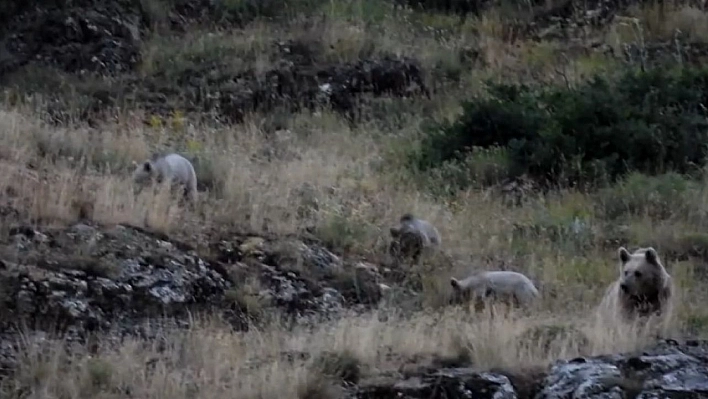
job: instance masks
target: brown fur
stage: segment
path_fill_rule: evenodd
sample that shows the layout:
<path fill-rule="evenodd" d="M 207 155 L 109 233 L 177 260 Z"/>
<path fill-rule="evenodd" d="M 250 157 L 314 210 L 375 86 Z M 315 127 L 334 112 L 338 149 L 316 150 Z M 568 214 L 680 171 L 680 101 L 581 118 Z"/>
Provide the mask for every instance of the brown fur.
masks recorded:
<path fill-rule="evenodd" d="M 667 272 L 659 258 L 657 252 L 652 248 L 641 248 L 630 254 L 623 246 L 618 249 L 620 264 L 620 277 L 609 287 L 602 304 L 610 309 L 614 307 L 625 320 L 630 320 L 640 317 L 647 317 L 651 315 L 663 316 L 671 306 L 673 290 L 672 278 Z"/>
<path fill-rule="evenodd" d="M 395 259 L 400 260 L 404 258 L 408 258 L 412 259 L 414 263 L 417 263 L 425 249 L 432 247 L 436 247 L 440 245 L 440 234 L 437 229 L 425 220 L 419 219 L 410 213 L 405 213 L 400 217 L 398 226 L 394 226 L 389 229 L 392 240 L 389 246 L 389 254 Z"/>

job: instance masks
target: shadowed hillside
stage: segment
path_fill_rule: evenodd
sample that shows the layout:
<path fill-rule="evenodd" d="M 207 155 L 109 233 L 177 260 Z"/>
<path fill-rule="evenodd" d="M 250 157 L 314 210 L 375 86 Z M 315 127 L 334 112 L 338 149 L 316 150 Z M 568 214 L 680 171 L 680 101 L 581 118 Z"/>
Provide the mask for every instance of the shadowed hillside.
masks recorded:
<path fill-rule="evenodd" d="M 708 325 L 705 290 L 708 255 L 708 193 L 706 166 L 708 70 L 701 66 L 708 55 L 708 16 L 700 3 L 455 0 L 262 0 L 82 0 L 59 2 L 33 0 L 0 6 L 0 390 L 6 398 L 195 398 L 459 398 L 468 397 L 541 398 L 706 395 L 708 370 L 703 353 Z M 669 329 L 659 334 L 643 323 L 608 325 L 592 317 L 609 284 L 620 277 L 618 247 L 654 247 L 675 282 L 675 307 Z M 457 303 L 449 280 L 484 270 L 518 270 L 532 280 L 542 295 L 533 308 L 504 313 Z M 194 208 L 177 201 L 164 186 L 138 190 L 131 173 L 154 153 L 179 152 L 193 163 L 198 181 L 198 200 Z M 440 231 L 442 245 L 415 262 L 391 256 L 391 229 L 406 212 L 431 222 Z"/>

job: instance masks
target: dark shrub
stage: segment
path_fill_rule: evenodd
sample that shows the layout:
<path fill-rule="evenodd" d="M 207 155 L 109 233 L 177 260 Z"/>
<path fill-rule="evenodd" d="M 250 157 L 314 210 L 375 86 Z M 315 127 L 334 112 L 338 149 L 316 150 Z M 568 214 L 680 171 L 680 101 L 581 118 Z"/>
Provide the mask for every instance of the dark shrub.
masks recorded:
<path fill-rule="evenodd" d="M 672 171 L 683 173 L 692 172 L 704 164 L 708 134 L 708 113 L 703 105 L 708 99 L 708 69 L 683 69 L 678 72 L 655 70 L 647 72 L 625 72 L 616 79 L 598 77 L 576 88 L 559 87 L 537 88 L 521 85 L 489 84 L 489 96 L 475 98 L 463 104 L 464 113 L 455 123 L 436 126 L 425 136 L 419 148 L 410 158 L 415 169 L 426 171 L 434 170 L 451 161 L 461 161 L 476 147 L 488 148 L 500 146 L 508 150 L 510 176 L 517 176 L 526 173 L 537 180 L 553 184 L 566 185 L 599 183 L 607 179 L 613 181 L 632 170 L 651 175 Z"/>

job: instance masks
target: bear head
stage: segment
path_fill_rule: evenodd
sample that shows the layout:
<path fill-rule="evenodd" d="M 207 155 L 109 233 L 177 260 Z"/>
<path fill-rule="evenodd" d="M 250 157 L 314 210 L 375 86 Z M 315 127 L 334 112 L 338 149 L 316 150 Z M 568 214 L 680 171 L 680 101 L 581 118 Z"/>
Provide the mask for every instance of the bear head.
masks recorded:
<path fill-rule="evenodd" d="M 135 170 L 133 174 L 133 180 L 137 183 L 143 183 L 153 178 L 155 170 L 154 166 L 151 160 L 147 160 L 139 164 L 134 162 Z"/>
<path fill-rule="evenodd" d="M 456 277 L 450 277 L 450 284 L 452 288 L 452 294 L 451 303 L 460 303 L 469 301 L 473 297 L 474 291 L 470 286 L 469 282 L 464 282 L 455 278 Z"/>
<path fill-rule="evenodd" d="M 631 254 L 625 247 L 620 247 L 618 251 L 620 263 L 620 272 L 619 287 L 621 294 L 640 299 L 656 299 L 666 282 L 666 272 L 661 262 L 655 249 L 651 247 L 639 249 Z"/>
<path fill-rule="evenodd" d="M 500 298 L 492 287 L 484 283 L 484 276 L 479 275 L 463 280 L 459 280 L 453 277 L 450 278 L 450 284 L 452 288 L 452 294 L 448 299 L 448 303 L 452 305 L 458 305 L 472 302 L 476 311 L 480 311 L 486 307 L 485 302 L 489 300 L 495 300 Z"/>
<path fill-rule="evenodd" d="M 405 213 L 400 217 L 399 222 L 402 224 L 404 224 L 412 222 L 415 220 L 415 216 L 411 213 Z"/>

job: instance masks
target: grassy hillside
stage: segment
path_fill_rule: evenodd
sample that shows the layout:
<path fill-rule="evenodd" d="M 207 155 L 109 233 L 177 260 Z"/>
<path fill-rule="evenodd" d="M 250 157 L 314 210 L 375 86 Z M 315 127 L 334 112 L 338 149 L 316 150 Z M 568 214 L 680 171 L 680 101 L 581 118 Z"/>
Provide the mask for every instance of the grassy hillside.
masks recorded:
<path fill-rule="evenodd" d="M 115 7 L 139 7 L 140 23 L 125 17 L 119 28 L 99 19 L 112 29 L 111 40 L 77 52 L 75 43 L 90 42 L 91 29 L 82 25 L 82 2 L 71 3 L 72 23 L 44 23 L 41 33 L 32 33 L 28 20 L 9 16 L 8 32 L 24 32 L 21 38 L 5 35 L 6 57 L 0 51 L 4 94 L 0 109 L 0 195 L 4 235 L 13 224 L 66 225 L 85 218 L 100 224 L 127 223 L 160 231 L 199 247 L 209 235 L 236 230 L 258 235 L 312 235 L 341 257 L 365 261 L 385 269 L 389 227 L 408 211 L 435 224 L 441 232 L 444 253 L 406 271 L 416 282 L 395 283 L 379 307 L 312 328 L 287 329 L 277 321 L 247 332 L 234 332 L 222 322 L 208 319 L 187 332 L 165 332 L 163 341 L 107 340 L 70 349 L 31 347 L 19 358 L 24 367 L 2 388 L 13 398 L 28 389 L 62 398 L 263 397 L 335 398 L 343 394 L 322 374 L 354 373 L 357 379 L 443 358 L 479 367 L 529 372 L 556 359 L 626 350 L 642 346 L 654 338 L 640 329 L 600 325 L 590 317 L 608 285 L 618 277 L 617 247 L 655 247 L 679 288 L 672 337 L 700 337 L 708 332 L 705 284 L 708 253 L 708 186 L 704 170 L 705 96 L 700 88 L 708 75 L 698 67 L 708 54 L 708 15 L 692 4 L 636 3 L 625 9 L 574 8 L 573 4 L 484 4 L 464 16 L 443 10 L 414 8 L 379 0 L 259 2 L 230 0 L 211 10 L 199 2 L 146 0 L 117 2 Z M 445 306 L 450 290 L 449 279 L 484 269 L 517 270 L 532 278 L 543 293 L 542 303 L 531 313 L 502 317 L 469 313 L 465 308 Z M 179 151 L 194 160 L 200 182 L 199 205 L 193 212 L 180 207 L 164 190 L 135 193 L 130 179 L 133 166 L 155 151 Z M 521 175 L 539 189 L 524 191 L 516 205 L 502 191 Z M 323 356 L 334 353 L 334 366 L 321 368 Z M 85 39 L 73 41 L 68 32 L 81 32 Z M 420 70 L 421 84 L 406 82 Z M 390 93 L 377 93 L 383 81 Z M 116 11 L 96 8 L 107 16 Z"/>

